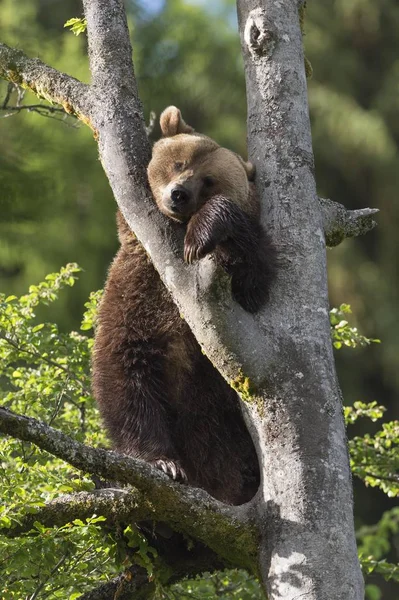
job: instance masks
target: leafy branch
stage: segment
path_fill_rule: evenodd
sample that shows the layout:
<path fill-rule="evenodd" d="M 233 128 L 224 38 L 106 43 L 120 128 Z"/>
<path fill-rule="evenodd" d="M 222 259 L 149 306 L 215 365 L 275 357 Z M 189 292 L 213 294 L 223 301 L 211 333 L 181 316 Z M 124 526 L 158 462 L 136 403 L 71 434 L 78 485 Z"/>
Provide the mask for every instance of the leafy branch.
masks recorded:
<path fill-rule="evenodd" d="M 240 563 L 246 560 L 249 567 L 256 556 L 257 536 L 244 507 L 229 507 L 213 499 L 204 491 L 174 483 L 166 475 L 162 474 L 146 462 L 110 451 L 89 447 L 74 440 L 57 430 L 35 419 L 16 414 L 0 406 L 0 432 L 22 440 L 32 442 L 48 452 L 81 470 L 105 478 L 134 486 L 143 493 L 140 511 L 143 511 L 142 517 L 165 522 L 185 533 L 203 542 L 222 556 L 228 555 L 233 562 L 232 558 L 236 552 Z M 244 538 L 246 543 L 245 550 L 241 547 Z"/>
<path fill-rule="evenodd" d="M 365 346 L 374 343 L 380 343 L 380 340 L 368 338 L 358 332 L 357 328 L 349 325 L 347 318 L 352 312 L 350 306 L 347 304 L 341 304 L 339 308 L 333 308 L 330 312 L 330 320 L 332 331 L 333 344 L 336 349 L 339 349 L 344 346 L 355 348 L 359 346 Z"/>

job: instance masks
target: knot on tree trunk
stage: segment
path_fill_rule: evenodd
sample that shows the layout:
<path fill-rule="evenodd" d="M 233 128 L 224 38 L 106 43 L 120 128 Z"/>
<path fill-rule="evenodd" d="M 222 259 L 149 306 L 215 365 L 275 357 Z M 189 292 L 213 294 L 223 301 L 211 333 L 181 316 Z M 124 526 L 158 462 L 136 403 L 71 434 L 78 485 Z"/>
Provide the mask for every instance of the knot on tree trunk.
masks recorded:
<path fill-rule="evenodd" d="M 264 9 L 258 8 L 250 12 L 245 26 L 244 37 L 245 42 L 250 53 L 254 56 L 271 56 L 275 47 L 277 38 L 277 32 L 267 18 Z"/>

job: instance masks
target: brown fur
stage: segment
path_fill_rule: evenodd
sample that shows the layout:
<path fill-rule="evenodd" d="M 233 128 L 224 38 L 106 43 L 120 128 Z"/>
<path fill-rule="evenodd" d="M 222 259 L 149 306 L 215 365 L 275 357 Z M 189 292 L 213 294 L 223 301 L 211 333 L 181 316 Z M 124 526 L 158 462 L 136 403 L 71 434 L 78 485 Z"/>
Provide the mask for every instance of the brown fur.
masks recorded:
<path fill-rule="evenodd" d="M 249 500 L 256 491 L 259 480 L 258 465 L 253 445 L 242 418 L 236 394 L 204 355 L 144 251 L 119 213 L 118 224 L 121 247 L 110 269 L 103 299 L 99 311 L 93 362 L 93 386 L 103 419 L 115 449 L 150 462 L 174 478 L 203 488 L 222 501 L 235 504 Z M 183 121 L 177 108 L 171 107 L 161 115 L 161 125 L 165 137 L 155 145 L 148 171 L 151 188 L 159 209 L 178 221 L 188 221 L 184 252 L 185 259 L 190 262 L 212 252 L 217 262 L 231 274 L 233 296 L 248 310 L 256 310 L 267 297 L 271 269 L 266 257 L 260 250 L 263 234 L 258 223 L 258 202 L 248 178 L 253 170 L 251 165 L 205 136 L 198 135 Z M 183 211 L 173 212 L 167 202 L 174 185 L 181 186 L 184 200 Z M 274 254 L 269 243 L 271 261 Z M 265 237 L 263 247 L 269 247 Z"/>

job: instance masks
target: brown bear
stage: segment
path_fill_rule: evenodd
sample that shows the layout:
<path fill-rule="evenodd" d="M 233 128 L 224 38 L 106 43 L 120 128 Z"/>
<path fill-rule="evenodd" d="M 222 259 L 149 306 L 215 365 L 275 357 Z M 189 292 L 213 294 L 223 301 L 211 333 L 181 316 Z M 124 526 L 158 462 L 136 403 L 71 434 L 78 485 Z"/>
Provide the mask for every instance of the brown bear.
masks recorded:
<path fill-rule="evenodd" d="M 99 310 L 93 362 L 93 388 L 105 426 L 116 450 L 149 462 L 175 479 L 205 489 L 216 498 L 231 504 L 239 504 L 249 500 L 257 490 L 259 479 L 258 463 L 254 447 L 243 420 L 237 395 L 206 357 L 178 310 L 144 250 L 119 212 L 118 225 L 121 246 L 110 268 L 103 298 Z M 184 246 L 184 258 L 189 263 L 210 253 L 231 276 L 233 297 L 247 310 L 255 311 L 266 301 L 273 272 L 274 254 L 273 247 L 259 226 L 259 206 L 250 180 L 253 176 L 253 166 L 207 137 L 196 133 L 184 122 L 178 109 L 169 106 L 161 116 L 160 124 L 164 137 L 154 145 L 152 158 L 148 168 L 149 183 L 158 208 L 170 218 L 187 224 Z"/>

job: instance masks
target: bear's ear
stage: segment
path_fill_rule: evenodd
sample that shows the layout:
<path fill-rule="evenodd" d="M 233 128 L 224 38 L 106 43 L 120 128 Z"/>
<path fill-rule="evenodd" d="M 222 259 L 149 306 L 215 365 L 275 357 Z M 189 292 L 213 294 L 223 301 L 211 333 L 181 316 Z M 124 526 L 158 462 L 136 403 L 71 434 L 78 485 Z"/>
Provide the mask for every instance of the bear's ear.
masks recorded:
<path fill-rule="evenodd" d="M 255 179 L 256 172 L 256 168 L 254 164 L 248 161 L 243 161 L 244 163 L 244 169 L 246 170 L 247 176 L 249 181 L 254 181 Z"/>
<path fill-rule="evenodd" d="M 165 109 L 161 115 L 160 120 L 160 124 L 162 132 L 165 137 L 169 137 L 174 136 L 178 134 L 185 133 L 191 133 L 195 130 L 192 127 L 186 124 L 182 117 L 179 109 L 174 106 L 170 106 Z"/>
<path fill-rule="evenodd" d="M 247 177 L 249 181 L 254 181 L 255 179 L 256 172 L 256 168 L 254 164 L 248 161 L 248 162 L 243 159 L 239 154 L 235 153 L 234 153 L 237 157 L 246 171 Z"/>

